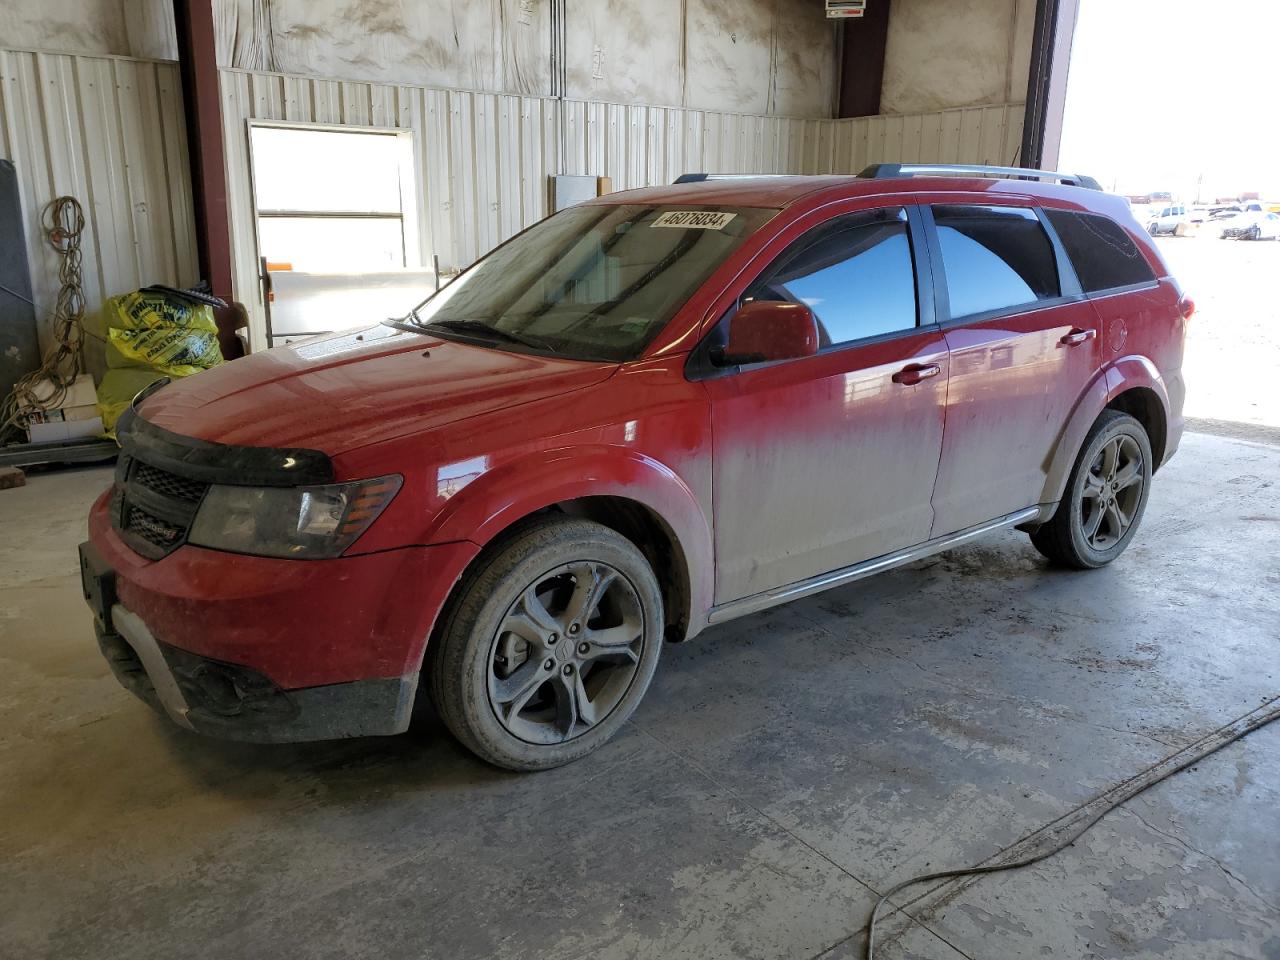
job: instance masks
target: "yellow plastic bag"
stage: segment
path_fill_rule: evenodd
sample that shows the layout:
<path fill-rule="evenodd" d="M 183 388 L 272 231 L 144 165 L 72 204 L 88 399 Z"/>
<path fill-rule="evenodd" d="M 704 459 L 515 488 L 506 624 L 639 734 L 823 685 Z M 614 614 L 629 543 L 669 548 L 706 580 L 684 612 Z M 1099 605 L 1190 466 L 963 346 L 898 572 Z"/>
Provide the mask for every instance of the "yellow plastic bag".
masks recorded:
<path fill-rule="evenodd" d="M 140 367 L 112 368 L 107 370 L 97 390 L 97 405 L 107 436 L 115 438 L 115 425 L 121 415 L 129 406 L 136 395 L 148 385 L 167 375 L 156 370 Z"/>
<path fill-rule="evenodd" d="M 155 289 L 145 289 L 106 300 L 103 309 L 107 338 L 107 364 L 112 368 L 143 366 L 172 376 L 183 377 L 222 363 L 212 306 Z"/>

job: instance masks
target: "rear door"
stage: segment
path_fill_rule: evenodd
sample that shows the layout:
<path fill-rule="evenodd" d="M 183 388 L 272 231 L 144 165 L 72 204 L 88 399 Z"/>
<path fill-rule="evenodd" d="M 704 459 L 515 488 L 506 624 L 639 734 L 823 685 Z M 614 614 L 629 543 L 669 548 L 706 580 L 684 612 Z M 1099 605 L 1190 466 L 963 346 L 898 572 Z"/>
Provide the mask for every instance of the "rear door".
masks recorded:
<path fill-rule="evenodd" d="M 1165 283 L 1165 291 L 1150 262 L 1128 231 L 1113 219 L 1100 214 L 1046 208 L 1044 214 L 1063 245 L 1083 289 L 1101 324 L 1098 338 L 1104 361 L 1133 353 L 1153 359 L 1168 389 L 1172 415 L 1179 417 L 1182 403 L 1182 350 L 1184 325 L 1176 284 Z"/>
<path fill-rule="evenodd" d="M 834 216 L 801 235 L 751 281 L 738 299 L 798 300 L 811 307 L 819 324 L 820 352 L 811 357 L 707 372 L 706 381 L 712 404 L 714 443 L 714 532 L 716 552 L 716 603 L 723 603 L 826 573 L 927 539 L 932 520 L 930 501 L 941 448 L 947 377 L 947 345 L 932 318 L 930 297 L 923 311 L 917 307 L 918 292 L 932 287 L 917 280 L 908 211 L 900 206 Z M 734 319 L 732 308 L 708 340 L 723 342 Z"/>
<path fill-rule="evenodd" d="M 1070 414 L 1100 366 L 1098 322 L 1056 237 L 1034 207 L 961 203 L 925 208 L 934 260 L 935 297 L 950 355 L 950 379 L 943 446 L 933 501 L 935 515 L 932 536 L 944 535 L 1020 511 L 1038 502 L 1055 451 Z"/>

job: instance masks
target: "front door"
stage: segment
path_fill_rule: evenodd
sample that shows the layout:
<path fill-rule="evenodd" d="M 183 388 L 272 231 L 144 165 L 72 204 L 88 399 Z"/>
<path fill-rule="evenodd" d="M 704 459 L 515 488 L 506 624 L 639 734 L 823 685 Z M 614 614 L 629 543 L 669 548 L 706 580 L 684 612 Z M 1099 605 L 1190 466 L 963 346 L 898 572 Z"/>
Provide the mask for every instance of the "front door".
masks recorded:
<path fill-rule="evenodd" d="M 933 206 L 932 212 L 941 264 L 938 303 L 951 360 L 945 436 L 933 502 L 936 516 L 932 536 L 941 536 L 1037 505 L 1063 430 L 1100 363 L 1097 313 L 1080 296 L 1078 280 L 1032 208 L 968 205 Z"/>
<path fill-rule="evenodd" d="M 934 324 L 921 325 L 910 229 L 903 207 L 840 215 L 802 235 L 751 283 L 741 299 L 795 300 L 810 306 L 819 324 L 819 354 L 807 358 L 730 369 L 706 380 L 711 397 L 714 441 L 714 531 L 716 551 L 716 603 L 724 603 L 850 565 L 927 539 L 932 522 L 931 499 L 942 443 L 948 360 L 944 337 Z M 723 337 L 733 319 L 730 314 L 716 331 Z"/>

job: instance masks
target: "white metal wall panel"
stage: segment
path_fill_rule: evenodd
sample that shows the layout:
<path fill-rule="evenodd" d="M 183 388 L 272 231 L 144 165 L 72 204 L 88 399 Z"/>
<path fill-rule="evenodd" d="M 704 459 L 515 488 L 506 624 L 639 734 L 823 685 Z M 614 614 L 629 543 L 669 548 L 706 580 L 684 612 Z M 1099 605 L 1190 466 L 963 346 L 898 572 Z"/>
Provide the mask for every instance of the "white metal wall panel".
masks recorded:
<path fill-rule="evenodd" d="M 49 319 L 56 298 L 58 258 L 46 242 L 40 216 L 48 202 L 61 194 L 76 196 L 85 210 L 86 226 L 81 245 L 86 310 L 97 311 L 103 299 L 150 283 L 187 284 L 197 281 L 189 172 L 179 78 L 176 63 L 0 50 L 0 156 L 13 160 L 17 170 L 27 247 L 42 345 L 48 347 Z"/>
<path fill-rule="evenodd" d="M 547 214 L 547 176 L 557 172 L 610 176 L 615 190 L 667 183 L 688 171 L 740 172 L 853 173 L 872 162 L 921 160 L 1009 163 L 1020 137 L 1022 105 L 947 111 L 934 114 L 834 121 L 755 116 L 707 111 L 324 80 L 224 69 L 221 76 L 237 298 L 250 307 L 255 348 L 263 343 L 245 121 L 274 120 L 405 129 L 414 133 L 420 204 L 418 216 L 424 266 L 437 254 L 444 269 L 464 267 L 498 243 Z M 558 163 L 563 139 L 564 163 Z"/>
<path fill-rule="evenodd" d="M 819 124 L 832 131 L 834 141 L 828 166 L 824 146 L 808 157 L 805 172 L 856 173 L 869 164 L 879 162 L 935 162 L 1009 165 L 1017 163 L 1022 134 L 1024 103 L 1011 103 L 994 106 L 954 109 L 924 114 L 881 116 L 829 121 L 799 121 Z"/>
<path fill-rule="evenodd" d="M 547 214 L 547 176 L 560 171 L 608 176 L 617 190 L 670 182 L 683 172 L 852 173 L 876 161 L 1015 162 L 1024 108 L 1017 104 L 837 121 L 787 118 L 342 81 L 225 69 L 220 73 L 236 297 L 251 309 L 253 347 L 263 346 L 247 120 L 279 121 L 402 129 L 414 132 L 418 242 L 425 266 L 436 253 L 445 269 L 466 266 L 493 246 Z M 176 65 L 167 62 L 0 51 L 0 152 L 17 163 L 38 312 L 45 318 L 56 294 L 56 261 L 38 224 L 40 211 L 52 196 L 71 192 L 85 204 L 88 226 L 84 243 L 86 292 L 92 310 L 107 296 L 153 282 L 190 283 L 197 278 L 181 93 Z"/>

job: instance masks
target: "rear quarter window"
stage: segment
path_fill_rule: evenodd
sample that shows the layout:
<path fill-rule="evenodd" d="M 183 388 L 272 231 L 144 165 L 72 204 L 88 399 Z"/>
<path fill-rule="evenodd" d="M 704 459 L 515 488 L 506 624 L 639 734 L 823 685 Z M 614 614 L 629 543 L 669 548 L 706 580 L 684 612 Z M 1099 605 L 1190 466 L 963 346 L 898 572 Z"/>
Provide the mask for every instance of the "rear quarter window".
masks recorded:
<path fill-rule="evenodd" d="M 1058 235 L 1074 267 L 1085 293 L 1092 293 L 1154 281 L 1156 277 L 1150 265 L 1131 237 L 1119 224 L 1105 216 L 1047 209 L 1045 213 Z"/>

